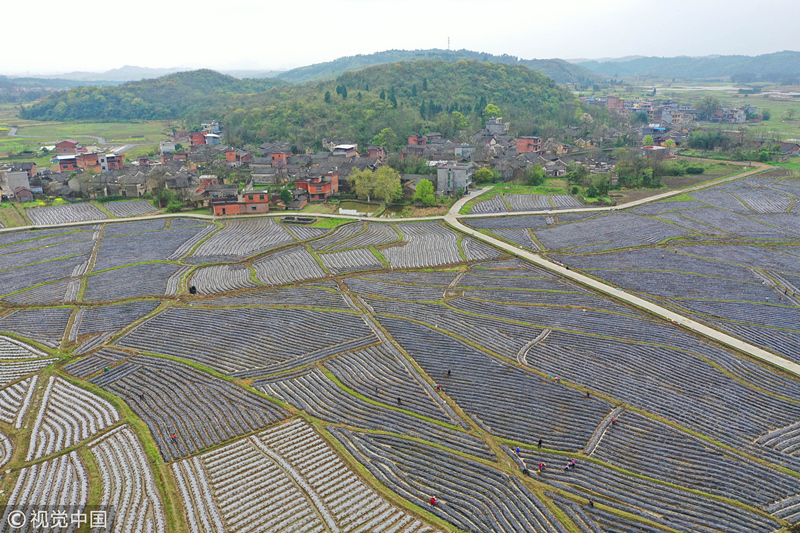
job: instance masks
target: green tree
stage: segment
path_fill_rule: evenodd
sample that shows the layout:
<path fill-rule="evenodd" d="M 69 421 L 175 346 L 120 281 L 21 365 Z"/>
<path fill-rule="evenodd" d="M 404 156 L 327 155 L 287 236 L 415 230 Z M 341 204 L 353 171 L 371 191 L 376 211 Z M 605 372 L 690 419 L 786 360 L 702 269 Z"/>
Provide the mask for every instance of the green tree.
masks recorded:
<path fill-rule="evenodd" d="M 395 88 L 393 86 L 390 92 L 389 99 L 389 100 L 392 105 L 393 109 L 398 107 L 398 103 L 395 92 Z"/>
<path fill-rule="evenodd" d="M 568 170 L 566 176 L 568 186 L 574 184 L 585 185 L 586 179 L 589 175 L 589 171 L 587 167 L 577 162 L 573 162 L 568 164 Z"/>
<path fill-rule="evenodd" d="M 480 184 L 485 183 L 492 181 L 494 174 L 490 169 L 486 168 L 479 168 L 474 174 L 474 179 L 476 184 Z"/>
<path fill-rule="evenodd" d="M 342 89 L 341 94 L 343 99 L 346 99 L 348 95 L 347 89 L 346 86 L 342 85 Z"/>
<path fill-rule="evenodd" d="M 424 179 L 418 183 L 413 199 L 424 206 L 430 206 L 435 205 L 436 201 L 433 184 L 430 180 Z"/>
<path fill-rule="evenodd" d="M 416 97 L 417 95 L 417 85 L 415 84 L 413 84 L 411 93 L 412 97 Z"/>
<path fill-rule="evenodd" d="M 374 174 L 374 186 L 373 190 L 376 198 L 387 203 L 393 202 L 402 198 L 403 191 L 399 172 L 388 166 L 381 166 Z"/>
<path fill-rule="evenodd" d="M 292 201 L 293 197 L 292 192 L 287 188 L 285 187 L 280 189 L 280 199 L 287 205 Z"/>
<path fill-rule="evenodd" d="M 383 129 L 374 137 L 372 141 L 374 145 L 382 146 L 390 150 L 396 147 L 398 140 L 398 136 L 394 132 L 391 127 L 388 127 Z"/>
<path fill-rule="evenodd" d="M 765 121 L 769 121 L 771 118 L 772 114 L 770 110 L 765 108 L 762 112 L 763 120 Z"/>
<path fill-rule="evenodd" d="M 386 98 L 386 94 L 384 89 L 382 89 L 380 93 L 379 97 L 381 100 L 385 100 Z"/>
<path fill-rule="evenodd" d="M 714 115 L 717 110 L 721 109 L 721 105 L 720 101 L 716 98 L 710 95 L 708 95 L 702 99 L 699 103 L 697 107 L 699 118 L 703 119 L 707 119 Z"/>
<path fill-rule="evenodd" d="M 665 141 L 664 145 L 668 148 L 673 148 L 676 146 L 676 142 L 674 140 L 670 139 L 669 139 Z"/>
<path fill-rule="evenodd" d="M 526 178 L 528 185 L 535 186 L 539 186 L 543 184 L 545 180 L 546 175 L 543 169 L 540 165 L 534 165 L 528 170 Z"/>
<path fill-rule="evenodd" d="M 649 135 L 645 135 L 643 139 L 643 146 L 648 147 L 649 147 L 653 146 L 654 142 L 653 136 Z"/>
<path fill-rule="evenodd" d="M 428 80 L 426 76 L 424 79 L 423 77 L 423 83 L 422 87 L 423 91 L 428 91 Z"/>
<path fill-rule="evenodd" d="M 330 91 L 326 91 L 325 95 L 324 96 L 324 101 L 327 103 L 329 103 L 331 99 L 331 96 Z"/>
<path fill-rule="evenodd" d="M 371 197 L 374 193 L 375 185 L 374 174 L 372 170 L 366 169 L 362 171 L 358 169 L 355 169 L 350 172 L 349 180 L 352 184 L 352 188 L 358 197 L 366 197 L 368 202 L 371 200 Z"/>
<path fill-rule="evenodd" d="M 502 115 L 501 109 L 497 106 L 490 103 L 486 105 L 483 111 L 484 118 L 489 119 L 487 118 L 501 117 Z"/>

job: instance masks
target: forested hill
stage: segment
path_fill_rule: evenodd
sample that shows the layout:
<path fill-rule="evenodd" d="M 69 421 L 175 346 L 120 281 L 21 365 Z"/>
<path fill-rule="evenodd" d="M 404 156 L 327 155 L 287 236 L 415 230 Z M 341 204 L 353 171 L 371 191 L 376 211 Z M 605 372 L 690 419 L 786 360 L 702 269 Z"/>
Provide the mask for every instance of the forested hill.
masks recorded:
<path fill-rule="evenodd" d="M 512 131 L 524 134 L 542 134 L 559 131 L 567 124 L 574 123 L 581 110 L 581 104 L 572 93 L 541 74 L 524 67 L 464 60 L 452 62 L 418 60 L 379 65 L 344 74 L 334 80 L 290 87 L 232 101 L 215 115 L 226 125 L 230 142 L 240 144 L 282 139 L 300 146 L 319 146 L 320 139 L 341 137 L 363 144 L 373 142 L 373 137 L 386 128 L 390 128 L 387 139 L 382 139 L 391 147 L 398 145 L 410 134 L 438 131 L 446 137 L 456 137 L 460 131 L 475 132 L 484 122 L 483 112 L 489 103 L 499 106 L 504 119 L 512 122 Z M 591 110 L 596 119 L 603 120 L 604 109 Z M 190 123 L 199 123 L 203 116 L 190 116 Z"/>
<path fill-rule="evenodd" d="M 188 113 L 199 108 L 207 108 L 235 95 L 263 92 L 273 87 L 288 85 L 285 81 L 270 79 L 238 79 L 208 69 L 171 74 L 160 78 L 131 82 L 114 87 L 81 87 L 53 94 L 30 106 L 23 107 L 21 118 L 41 120 L 95 120 L 104 121 L 150 119 L 181 119 Z"/>
<path fill-rule="evenodd" d="M 429 61 L 434 60 L 455 62 L 463 59 L 512 65 L 522 65 L 547 76 L 559 83 L 574 83 L 587 84 L 596 79 L 597 75 L 579 66 L 560 59 L 522 60 L 510 55 L 496 55 L 466 50 L 454 50 L 431 49 L 427 50 L 389 50 L 366 55 L 347 56 L 328 62 L 301 67 L 278 74 L 276 78 L 295 83 L 332 79 L 346 72 L 380 64 L 394 63 L 398 61 L 419 60 Z"/>
<path fill-rule="evenodd" d="M 738 55 L 701 57 L 644 57 L 627 61 L 581 62 L 576 64 L 593 72 L 615 78 L 633 76 L 659 77 L 691 79 L 726 78 L 734 77 L 739 81 L 755 81 L 760 80 L 778 82 L 784 79 L 800 77 L 800 52 L 784 51 L 755 57 Z"/>

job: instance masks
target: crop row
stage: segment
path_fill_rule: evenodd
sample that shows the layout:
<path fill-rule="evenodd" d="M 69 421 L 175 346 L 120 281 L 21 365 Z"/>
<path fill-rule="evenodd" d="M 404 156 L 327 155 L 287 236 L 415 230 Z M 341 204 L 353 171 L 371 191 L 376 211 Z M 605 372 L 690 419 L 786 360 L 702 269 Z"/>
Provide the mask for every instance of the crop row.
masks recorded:
<path fill-rule="evenodd" d="M 54 348 L 60 343 L 73 309 L 63 308 L 50 308 L 23 310 L 16 311 L 0 319 L 0 331 L 12 332 L 37 341 Z"/>
<path fill-rule="evenodd" d="M 65 205 L 37 208 L 27 210 L 27 214 L 34 225 L 41 225 L 58 224 L 79 222 L 105 219 L 107 216 L 94 205 L 87 203 L 79 203 L 81 204 Z"/>
<path fill-rule="evenodd" d="M 79 240 L 55 244 L 42 248 L 35 248 L 19 252 L 0 255 L 0 270 L 4 270 L 47 261 L 57 258 L 89 254 L 92 250 L 94 245 L 94 240 Z"/>
<path fill-rule="evenodd" d="M 593 498 L 596 503 L 600 503 L 616 509 L 678 530 L 702 533 L 740 533 L 771 532 L 779 527 L 778 522 L 729 503 L 654 482 L 645 478 L 635 477 L 592 462 L 582 461 L 575 468 L 567 469 L 561 466 L 569 459 L 562 456 L 524 449 L 519 456 L 531 469 L 540 462 L 544 462 L 548 468 L 539 476 L 540 481 L 552 483 L 578 496 Z M 507 449 L 510 456 L 515 453 Z"/>
<path fill-rule="evenodd" d="M 365 223 L 361 222 L 356 222 L 339 226 L 329 235 L 311 242 L 310 245 L 313 249 L 318 251 L 335 245 L 364 231 Z"/>
<path fill-rule="evenodd" d="M 173 464 L 173 468 L 187 512 L 187 520 L 191 530 L 218 533 L 225 531 L 241 532 L 254 530 L 323 532 L 328 531 L 404 531 L 408 533 L 425 533 L 433 530 L 406 513 L 388 504 L 352 472 L 310 426 L 300 421 L 293 421 L 203 455 Z"/>
<path fill-rule="evenodd" d="M 170 263 L 146 263 L 128 267 L 115 269 L 94 274 L 87 277 L 84 297 L 86 301 L 93 302 L 129 298 L 137 298 L 149 296 L 163 296 L 166 292 L 169 278 L 183 267 Z"/>
<path fill-rule="evenodd" d="M 44 283 L 70 277 L 77 266 L 85 264 L 88 256 L 73 256 L 20 267 L 4 271 L 0 277 L 0 295 L 25 289 Z"/>
<path fill-rule="evenodd" d="M 30 405 L 32 397 L 35 391 L 39 376 L 35 375 L 29 378 L 19 381 L 0 390 L 0 420 L 9 424 L 14 423 L 14 427 L 17 429 L 21 428 L 22 421 Z"/>
<path fill-rule="evenodd" d="M 505 254 L 498 250 L 480 242 L 470 237 L 465 237 L 462 241 L 462 247 L 465 255 L 468 261 L 484 261 L 497 258 L 502 256 Z"/>
<path fill-rule="evenodd" d="M 339 274 L 348 272 L 383 268 L 381 261 L 368 249 L 361 248 L 336 252 L 324 253 L 319 255 L 324 265 L 334 274 Z"/>
<path fill-rule="evenodd" d="M 736 457 L 696 437 L 678 431 L 665 424 L 631 412 L 626 412 L 617 418 L 617 422 L 603 437 L 593 456 L 603 460 L 612 465 L 656 479 L 722 496 L 733 498 L 751 505 L 763 507 L 772 502 L 798 493 L 798 482 L 796 478 L 783 473 Z"/>
<path fill-rule="evenodd" d="M 228 265 L 217 265 L 200 268 L 192 275 L 191 282 L 200 294 L 213 294 L 255 287 L 259 286 L 250 279 L 250 271 L 247 266 L 238 264 L 230 264 Z"/>
<path fill-rule="evenodd" d="M 545 533 L 567 533 L 564 528 L 541 500 L 518 480 L 485 465 L 448 452 L 392 436 L 357 433 L 335 428 L 328 428 L 334 435 L 362 465 L 370 471 L 376 478 L 405 499 L 422 506 L 429 512 L 465 531 L 490 531 L 500 533 L 522 533 L 534 531 Z M 439 500 L 434 507 L 427 503 L 433 495 Z"/>
<path fill-rule="evenodd" d="M 294 309 L 245 308 L 233 309 L 200 309 L 171 308 L 144 322 L 117 342 L 120 346 L 184 358 L 207 365 L 219 371 L 228 373 L 287 362 L 304 354 L 372 334 L 360 317 L 346 313 L 334 313 Z M 308 325 L 313 325 L 317 333 L 308 335 Z"/>
<path fill-rule="evenodd" d="M 124 398 L 126 402 L 148 426 L 164 459 L 168 461 L 191 454 L 229 439 L 269 425 L 285 417 L 285 413 L 277 406 L 226 381 L 195 370 L 186 365 L 164 359 L 146 356 L 134 356 L 125 363 L 94 378 L 92 382 Z"/>
<path fill-rule="evenodd" d="M 205 261 L 209 258 L 216 260 L 222 258 L 233 260 L 265 251 L 296 240 L 283 227 L 270 218 L 257 218 L 255 219 L 231 220 L 226 222 L 225 227 L 199 246 L 195 251 L 192 257 L 193 261 Z"/>
<path fill-rule="evenodd" d="M 391 225 L 383 223 L 374 223 L 367 225 L 366 231 L 346 240 L 333 245 L 328 250 L 333 251 L 349 248 L 375 246 L 390 243 L 399 239 L 399 236 Z"/>
<path fill-rule="evenodd" d="M 159 306 L 159 301 L 137 301 L 127 303 L 108 305 L 107 306 L 82 308 L 77 312 L 72 325 L 69 340 L 74 341 L 81 335 L 109 332 L 115 332 L 125 327 L 155 310 Z"/>
<path fill-rule="evenodd" d="M 99 271 L 126 265 L 144 262 L 179 258 L 187 253 L 195 241 L 204 237 L 207 233 L 217 228 L 213 225 L 208 225 L 204 227 L 199 226 L 131 234 L 103 238 L 98 249 L 94 270 Z"/>
<path fill-rule="evenodd" d="M 568 450 L 583 449 L 598 425 L 611 410 L 611 406 L 604 401 L 594 398 L 585 398 L 582 393 L 511 366 L 487 355 L 470 346 L 436 332 L 429 328 L 397 319 L 379 318 L 381 323 L 420 366 L 431 377 L 478 423 L 493 434 L 520 442 L 535 443 L 542 437 L 549 448 Z"/>
<path fill-rule="evenodd" d="M 7 500 L 2 519 L 3 524 L 8 524 L 9 516 L 13 511 L 21 511 L 29 518 L 33 513 L 44 507 L 50 512 L 58 511 L 66 513 L 68 525 L 71 513 L 83 512 L 88 500 L 89 484 L 88 474 L 77 453 L 73 451 L 59 457 L 20 469 L 16 483 Z M 49 531 L 63 531 L 58 528 L 54 528 Z M 37 531 L 46 531 L 49 529 L 37 529 Z M 72 531 L 73 527 L 65 530 Z"/>
<path fill-rule="evenodd" d="M 129 222 L 111 223 L 106 223 L 104 226 L 103 238 L 109 238 L 129 234 L 133 234 L 163 230 L 166 227 L 167 219 L 151 219 L 149 220 L 141 220 Z"/>
<path fill-rule="evenodd" d="M 405 245 L 387 248 L 381 252 L 393 268 L 414 268 L 427 267 L 462 262 L 458 246 L 456 234 L 437 223 L 408 223 L 399 225 Z"/>
<path fill-rule="evenodd" d="M 658 243 L 668 238 L 684 235 L 688 232 L 673 225 L 655 220 L 626 213 L 613 213 L 599 217 L 567 224 L 561 224 L 546 228 L 534 230 L 534 232 L 539 241 L 548 249 L 576 249 L 576 251 L 594 251 Z"/>
<path fill-rule="evenodd" d="M 107 367 L 109 367 L 129 357 L 131 354 L 108 348 L 104 348 L 91 355 L 69 364 L 64 367 L 64 371 L 76 377 L 84 379 L 97 372 Z"/>
<path fill-rule="evenodd" d="M 447 405 L 419 375 L 410 363 L 390 344 L 381 345 L 339 356 L 326 362 L 325 366 L 347 387 L 375 401 L 387 404 L 396 404 L 407 410 L 448 423 L 459 425 L 464 425 Z"/>
<path fill-rule="evenodd" d="M 470 454 L 490 459 L 495 456 L 484 443 L 476 438 L 398 411 L 371 404 L 345 392 L 328 378 L 319 369 L 311 368 L 294 373 L 256 381 L 253 385 L 267 394 L 281 399 L 313 415 L 333 423 L 342 423 L 361 428 L 397 432 L 433 442 Z"/>
<path fill-rule="evenodd" d="M 345 282 L 349 289 L 353 292 L 374 297 L 389 298 L 398 300 L 419 301 L 437 301 L 442 299 L 444 290 L 443 288 L 401 284 L 376 281 L 371 279 L 355 278 L 347 278 Z"/>
<path fill-rule="evenodd" d="M 135 200 L 131 201 L 123 201 L 111 202 L 104 204 L 105 208 L 110 212 L 117 217 L 125 217 L 138 216 L 153 212 L 157 210 L 152 204 L 151 202 L 144 200 Z"/>
<path fill-rule="evenodd" d="M 268 285 L 279 285 L 309 279 L 324 277 L 325 273 L 310 253 L 302 245 L 277 252 L 260 259 L 254 263 L 257 277 L 259 281 Z"/>
<path fill-rule="evenodd" d="M 34 460 L 58 452 L 92 436 L 119 420 L 119 415 L 114 407 L 105 400 L 78 387 L 62 379 L 51 376 L 40 407 L 32 432 L 26 461 Z"/>
<path fill-rule="evenodd" d="M 113 510 L 108 522 L 113 524 L 114 531 L 125 532 L 142 532 L 163 533 L 167 529 L 162 505 L 148 459 L 140 442 L 129 426 L 123 426 L 90 447 L 100 473 L 103 489 L 100 504 L 101 508 Z"/>
<path fill-rule="evenodd" d="M 211 300 L 205 300 L 201 305 L 238 306 L 252 305 L 263 306 L 275 305 L 290 306 L 309 306 L 344 310 L 350 308 L 336 289 L 335 283 L 327 282 L 322 282 L 317 284 L 312 284 L 289 288 L 281 288 L 257 291 L 243 295 L 225 296 Z"/>

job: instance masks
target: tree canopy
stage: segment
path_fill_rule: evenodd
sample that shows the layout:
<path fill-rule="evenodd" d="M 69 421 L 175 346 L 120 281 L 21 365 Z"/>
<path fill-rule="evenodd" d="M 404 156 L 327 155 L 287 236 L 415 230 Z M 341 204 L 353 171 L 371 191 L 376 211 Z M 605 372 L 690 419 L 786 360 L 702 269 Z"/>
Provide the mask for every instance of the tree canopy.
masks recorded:
<path fill-rule="evenodd" d="M 424 179 L 418 183 L 413 199 L 424 206 L 430 206 L 435 205 L 436 201 L 433 184 L 430 180 Z"/>

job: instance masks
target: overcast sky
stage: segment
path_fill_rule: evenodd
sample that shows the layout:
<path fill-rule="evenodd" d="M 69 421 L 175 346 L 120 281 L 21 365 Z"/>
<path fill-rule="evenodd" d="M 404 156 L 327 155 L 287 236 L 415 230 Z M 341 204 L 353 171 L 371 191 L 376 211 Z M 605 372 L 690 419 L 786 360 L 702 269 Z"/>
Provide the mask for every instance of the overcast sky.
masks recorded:
<path fill-rule="evenodd" d="M 788 0 L 676 0 L 661 3 L 636 0 L 435 0 L 428 2 L 404 2 L 381 0 L 196 0 L 192 2 L 173 2 L 162 0 L 108 1 L 1 0 L 0 11 L 5 43 L 0 58 L 0 74 L 12 74 L 69 72 L 78 70 L 101 71 L 128 65 L 155 67 L 207 67 L 221 69 L 255 69 L 288 68 L 322 62 L 345 56 L 394 49 L 446 48 L 449 35 L 452 49 L 465 49 L 530 58 L 591 58 L 649 55 L 657 56 L 731 54 L 755 55 L 785 50 L 800 50 L 797 28 L 800 21 L 800 11 Z"/>

